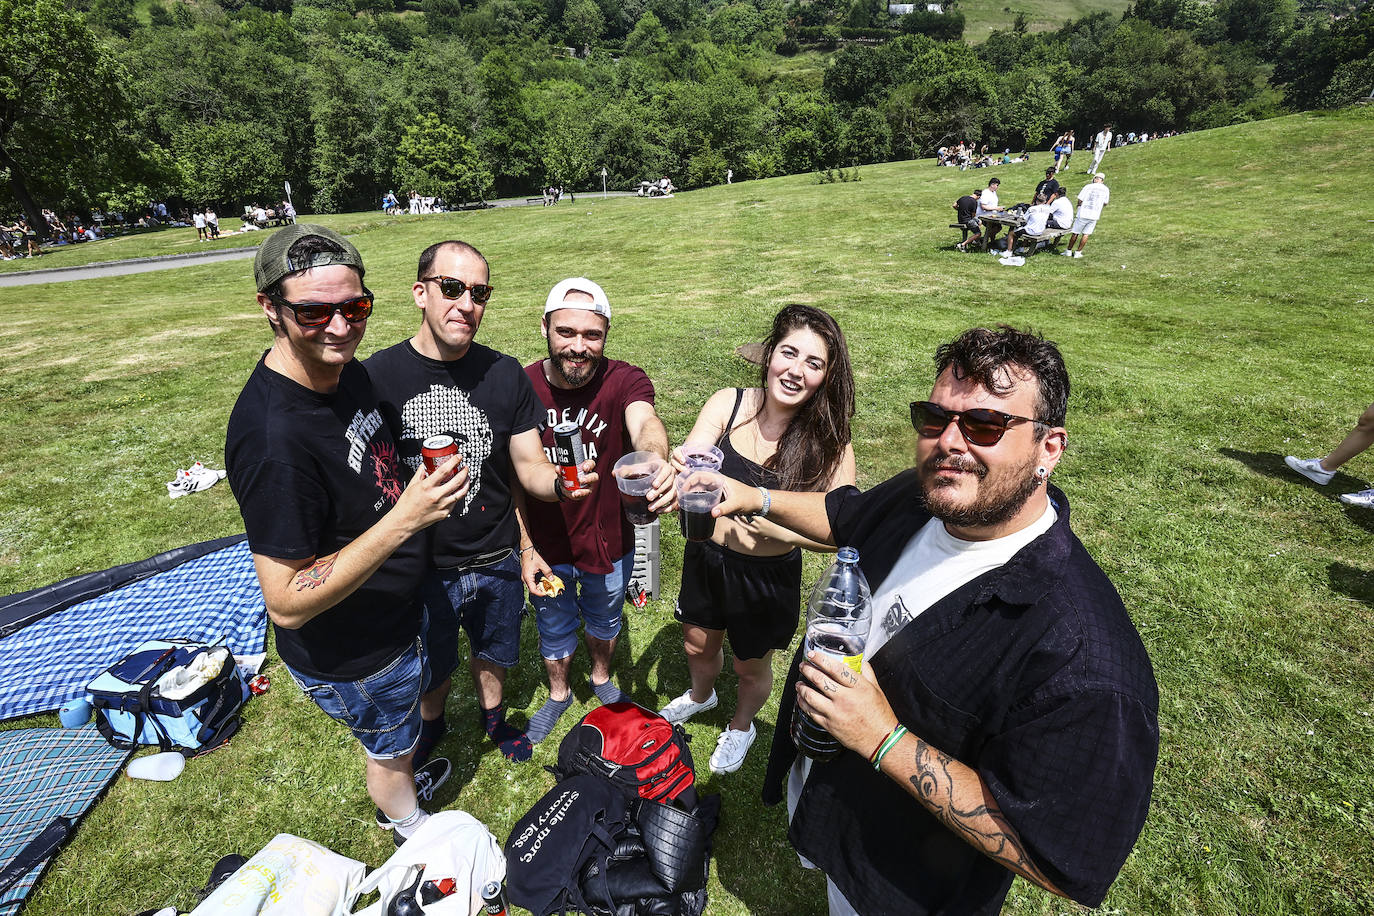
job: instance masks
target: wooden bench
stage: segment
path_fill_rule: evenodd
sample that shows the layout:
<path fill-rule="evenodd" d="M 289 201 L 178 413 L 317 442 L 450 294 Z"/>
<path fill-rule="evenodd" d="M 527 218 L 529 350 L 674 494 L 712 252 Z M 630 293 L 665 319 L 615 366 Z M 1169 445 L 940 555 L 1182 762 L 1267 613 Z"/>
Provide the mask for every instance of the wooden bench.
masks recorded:
<path fill-rule="evenodd" d="M 1039 249 L 1041 243 L 1045 243 L 1045 249 L 1052 250 L 1057 248 L 1059 238 L 1070 233 L 1069 229 L 1048 228 L 1038 235 L 1022 234 L 1018 232 L 1016 236 L 1016 242 L 1019 247 L 1023 241 L 1033 243 L 1029 253 L 1033 253 Z"/>

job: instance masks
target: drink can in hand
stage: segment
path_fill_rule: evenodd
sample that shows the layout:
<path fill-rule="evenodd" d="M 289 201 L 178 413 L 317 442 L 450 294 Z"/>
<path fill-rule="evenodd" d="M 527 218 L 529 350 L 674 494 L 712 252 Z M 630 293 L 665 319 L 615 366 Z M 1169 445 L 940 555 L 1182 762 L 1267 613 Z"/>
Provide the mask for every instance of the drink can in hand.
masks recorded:
<path fill-rule="evenodd" d="M 554 427 L 554 457 L 563 481 L 565 490 L 569 492 L 577 491 L 582 488 L 579 466 L 586 460 L 586 453 L 583 444 L 580 429 L 575 422 L 564 422 Z"/>
<path fill-rule="evenodd" d="M 441 465 L 450 460 L 458 458 L 459 450 L 455 439 L 448 435 L 436 435 L 423 440 L 421 452 L 422 459 L 428 474 L 434 474 Z"/>

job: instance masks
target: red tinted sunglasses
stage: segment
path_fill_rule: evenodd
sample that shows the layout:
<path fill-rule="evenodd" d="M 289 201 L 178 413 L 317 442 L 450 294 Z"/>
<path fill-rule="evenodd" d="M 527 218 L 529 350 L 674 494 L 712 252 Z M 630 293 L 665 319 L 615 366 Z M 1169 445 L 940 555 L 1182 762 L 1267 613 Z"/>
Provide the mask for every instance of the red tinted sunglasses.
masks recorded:
<path fill-rule="evenodd" d="M 335 312 L 339 312 L 350 323 L 358 323 L 368 319 L 373 309 L 374 295 L 365 289 L 364 295 L 335 303 L 313 302 L 292 302 L 280 296 L 268 294 L 269 299 L 276 305 L 290 309 L 297 324 L 302 327 L 309 328 L 323 327 L 329 324 Z"/>
<path fill-rule="evenodd" d="M 950 422 L 956 422 L 967 442 L 979 446 L 986 447 L 996 445 L 1005 434 L 1012 421 L 1020 421 L 1048 425 L 1043 421 L 982 408 L 975 408 L 963 411 L 952 411 L 930 401 L 917 401 L 910 404 L 912 426 L 921 437 L 936 438 L 942 435 Z"/>

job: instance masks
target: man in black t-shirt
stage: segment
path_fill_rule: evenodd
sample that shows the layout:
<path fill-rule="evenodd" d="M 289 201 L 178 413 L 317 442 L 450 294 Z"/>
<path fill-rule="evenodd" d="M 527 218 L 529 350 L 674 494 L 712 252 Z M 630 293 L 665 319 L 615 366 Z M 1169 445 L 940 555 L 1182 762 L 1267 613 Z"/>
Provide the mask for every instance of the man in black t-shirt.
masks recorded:
<path fill-rule="evenodd" d="M 1050 167 L 1045 170 L 1045 179 L 1036 185 L 1033 203 L 1048 202 L 1052 194 L 1060 188 L 1060 184 L 1055 177 L 1056 173 L 1054 167 Z"/>
<path fill-rule="evenodd" d="M 846 486 L 826 494 L 770 493 L 729 481 L 727 498 L 715 512 L 761 514 L 816 541 L 854 547 L 872 589 L 873 615 L 859 674 L 838 658 L 800 647 L 780 703 L 778 722 L 789 722 L 798 707 L 846 748 L 833 760 L 798 760 L 787 729 L 777 729 L 765 781 L 765 802 L 780 801 L 785 778 L 791 815 L 789 837 L 799 853 L 828 875 L 831 914 L 863 912 L 996 914 L 1015 875 L 1088 906 L 1099 906 L 1137 839 L 1147 814 L 1158 750 L 1158 694 L 1148 654 L 1115 589 L 1070 529 L 1068 500 L 1048 479 L 1063 455 L 1069 379 L 1058 348 L 1041 336 L 1005 328 L 970 330 L 936 352 L 937 377 L 928 399 L 910 405 L 917 438 L 915 467 L 863 493 Z"/>
<path fill-rule="evenodd" d="M 969 194 L 957 199 L 953 206 L 956 211 L 956 221 L 961 228 L 962 240 L 956 247 L 961 251 L 965 250 L 970 231 L 976 235 L 981 232 L 981 224 L 977 217 L 977 210 L 981 189 L 975 188 Z"/>
<path fill-rule="evenodd" d="M 562 477 L 544 455 L 538 428 L 543 409 L 519 361 L 473 341 L 492 291 L 488 262 L 475 247 L 460 241 L 444 241 L 422 252 L 412 293 L 423 319 L 414 337 L 374 354 L 364 364 L 380 398 L 382 412 L 396 436 L 402 462 L 418 468 L 423 441 L 438 434 L 454 436 L 472 484 L 452 516 L 435 527 L 432 546 L 433 567 L 422 586 L 433 685 L 422 701 L 422 748 L 434 746 L 446 730 L 444 710 L 457 657 L 457 629 L 466 629 L 471 646 L 470 665 L 484 728 L 506 758 L 527 761 L 533 749 L 526 733 L 505 721 L 502 691 L 507 670 L 518 662 L 520 626 L 525 600 L 517 548 L 519 535 L 511 494 L 512 473 L 527 493 L 543 501 L 585 498 L 595 482 L 594 462 L 584 462 L 586 488 L 570 493 L 561 488 Z"/>
<path fill-rule="evenodd" d="M 401 842 L 428 817 L 418 806 L 412 762 L 421 727 L 417 703 L 426 686 L 421 611 L 416 595 L 425 564 L 423 529 L 446 517 L 468 492 L 466 471 L 402 476 L 394 445 L 365 372 L 354 358 L 374 299 L 363 285 L 364 267 L 356 248 L 331 230 L 302 223 L 272 235 L 254 259 L 258 302 L 272 329 L 274 342 L 254 370 L 231 412 L 226 439 L 227 478 L 238 501 L 281 660 L 307 695 L 330 716 L 346 724 L 365 748 L 367 791 Z M 448 762 L 436 760 L 435 783 L 447 776 Z"/>

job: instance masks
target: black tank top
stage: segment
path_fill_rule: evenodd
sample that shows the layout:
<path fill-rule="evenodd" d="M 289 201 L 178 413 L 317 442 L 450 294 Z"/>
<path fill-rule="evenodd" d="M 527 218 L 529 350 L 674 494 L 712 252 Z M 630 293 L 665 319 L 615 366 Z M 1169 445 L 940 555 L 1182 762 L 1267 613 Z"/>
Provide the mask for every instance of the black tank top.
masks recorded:
<path fill-rule="evenodd" d="M 734 479 L 743 481 L 753 486 L 763 486 L 770 489 L 778 489 L 781 480 L 776 472 L 762 466 L 740 454 L 731 444 L 730 437 L 743 399 L 744 389 L 737 388 L 735 404 L 723 434 L 716 443 L 723 453 L 721 472 L 725 475 Z"/>

